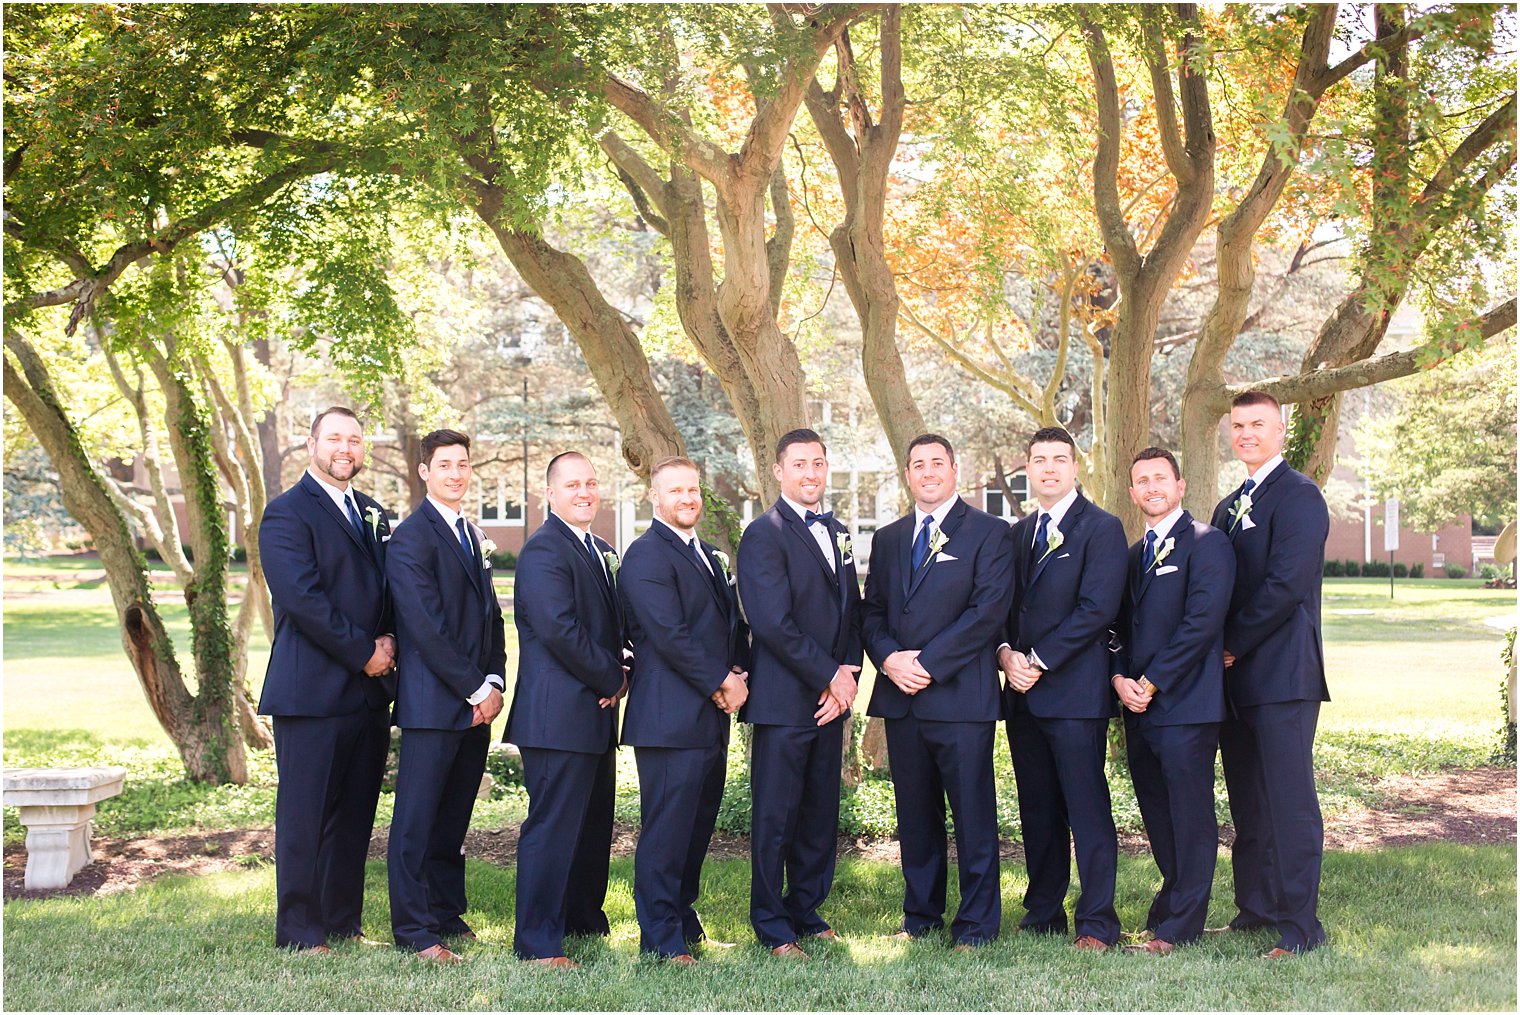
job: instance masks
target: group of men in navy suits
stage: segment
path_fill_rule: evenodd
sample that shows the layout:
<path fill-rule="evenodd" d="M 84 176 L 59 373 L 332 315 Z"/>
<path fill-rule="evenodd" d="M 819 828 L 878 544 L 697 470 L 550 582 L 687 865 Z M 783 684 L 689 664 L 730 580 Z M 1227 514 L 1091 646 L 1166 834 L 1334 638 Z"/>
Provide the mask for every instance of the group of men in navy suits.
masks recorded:
<path fill-rule="evenodd" d="M 758 940 L 780 958 L 807 959 L 803 941 L 836 936 L 822 912 L 834 879 L 843 737 L 865 655 L 879 672 L 868 713 L 884 719 L 899 825 L 904 891 L 900 937 L 908 941 L 944 926 L 948 875 L 947 800 L 955 837 L 961 900 L 948 930 L 958 951 L 996 939 L 1002 920 L 993 754 L 997 722 L 1006 721 L 1029 875 L 1022 929 L 1065 936 L 1073 844 L 1082 890 L 1074 909 L 1076 948 L 1107 951 L 1121 938 L 1113 899 L 1118 849 L 1105 771 L 1109 722 L 1122 713 L 1134 787 L 1162 881 L 1134 950 L 1162 955 L 1203 935 L 1218 845 L 1213 796 L 1214 753 L 1222 753 L 1234 824 L 1235 919 L 1220 931 L 1276 927 L 1275 959 L 1315 948 L 1325 937 L 1316 915 L 1322 837 L 1311 750 L 1324 684 L 1318 584 L 1329 517 L 1315 484 L 1283 463 L 1281 409 L 1269 395 L 1250 391 L 1231 406 L 1232 445 L 1250 476 L 1205 526 L 1180 507 L 1186 487 L 1174 455 L 1149 447 L 1133 460 L 1129 493 L 1147 526 L 1128 549 L 1120 522 L 1079 494 L 1075 443 L 1063 428 L 1041 428 L 1029 442 L 1027 475 L 1038 510 L 1011 526 L 960 499 L 954 446 L 935 433 L 911 441 L 905 475 L 914 510 L 877 531 L 863 596 L 849 531 L 825 507 L 828 449 L 815 431 L 796 429 L 779 440 L 772 469 L 782 496 L 744 531 L 735 561 L 696 534 L 704 510 L 699 469 L 685 457 L 657 462 L 650 475 L 651 527 L 620 555 L 590 531 L 601 500 L 594 466 L 576 451 L 555 456 L 546 471 L 548 519 L 525 543 L 516 569 L 517 683 L 504 739 L 520 747 L 530 807 L 519 838 L 514 952 L 525 961 L 571 969 L 566 937 L 605 934 L 617 745 L 632 746 L 639 775 L 642 830 L 635 857 L 634 898 L 643 951 L 683 966 L 711 946 L 697 911 L 700 875 L 722 798 L 732 716 L 752 725 L 751 925 Z M 313 422 L 308 474 L 267 508 L 259 539 L 276 609 L 276 636 L 260 711 L 273 716 L 280 780 L 277 808 L 277 945 L 318 952 L 360 933 L 363 867 L 389 739 L 391 701 L 403 734 L 388 862 L 394 943 L 436 963 L 460 962 L 448 939 L 467 938 L 463 843 L 504 687 L 503 617 L 492 586 L 491 543 L 461 512 L 471 480 L 468 436 L 445 429 L 424 437 L 418 472 L 428 490 L 423 505 L 391 533 L 383 508 L 351 487 L 363 464 L 363 432 L 351 411 L 334 407 Z"/>

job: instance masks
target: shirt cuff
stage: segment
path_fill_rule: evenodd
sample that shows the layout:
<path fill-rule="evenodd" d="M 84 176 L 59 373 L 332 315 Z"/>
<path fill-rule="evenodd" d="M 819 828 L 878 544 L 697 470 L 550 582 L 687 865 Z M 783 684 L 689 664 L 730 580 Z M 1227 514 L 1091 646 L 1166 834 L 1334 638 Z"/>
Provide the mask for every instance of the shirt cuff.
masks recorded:
<path fill-rule="evenodd" d="M 466 702 L 472 706 L 477 705 L 486 700 L 493 689 L 499 691 L 504 690 L 504 683 L 501 676 L 496 674 L 490 674 L 474 694 L 466 698 Z"/>
<path fill-rule="evenodd" d="M 1038 656 L 1036 651 L 1031 647 L 1028 656 L 1029 660 L 1038 668 L 1043 671 L 1047 671 L 1049 669 Z"/>
<path fill-rule="evenodd" d="M 996 654 L 1000 654 L 1003 649 L 1011 649 L 1011 644 L 1005 641 L 999 644 L 996 650 Z"/>

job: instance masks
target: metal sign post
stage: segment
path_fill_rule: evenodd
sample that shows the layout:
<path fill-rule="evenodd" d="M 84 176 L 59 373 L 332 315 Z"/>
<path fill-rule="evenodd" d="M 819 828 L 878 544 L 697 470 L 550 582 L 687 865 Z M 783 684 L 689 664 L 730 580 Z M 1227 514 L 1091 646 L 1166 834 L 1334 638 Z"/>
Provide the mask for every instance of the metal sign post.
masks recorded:
<path fill-rule="evenodd" d="M 1394 577 L 1393 572 L 1395 551 L 1399 548 L 1399 501 L 1395 498 L 1390 498 L 1385 502 L 1384 523 L 1384 546 L 1389 555 L 1390 600 L 1394 598 Z"/>

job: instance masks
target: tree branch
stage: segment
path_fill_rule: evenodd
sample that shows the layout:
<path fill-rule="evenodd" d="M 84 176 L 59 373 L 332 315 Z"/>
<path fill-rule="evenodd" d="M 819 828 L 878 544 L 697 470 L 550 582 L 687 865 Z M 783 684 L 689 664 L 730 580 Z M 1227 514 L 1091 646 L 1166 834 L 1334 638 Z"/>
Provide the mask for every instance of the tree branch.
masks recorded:
<path fill-rule="evenodd" d="M 1118 189 L 1117 178 L 1120 160 L 1120 142 L 1121 122 L 1117 87 L 1112 58 L 1102 28 L 1083 15 L 1079 15 L 1087 41 L 1086 47 L 1094 79 L 1097 100 L 1099 129 L 1094 165 L 1095 208 L 1108 252 L 1121 279 L 1133 279 L 1140 269 L 1141 259 L 1125 219 Z"/>

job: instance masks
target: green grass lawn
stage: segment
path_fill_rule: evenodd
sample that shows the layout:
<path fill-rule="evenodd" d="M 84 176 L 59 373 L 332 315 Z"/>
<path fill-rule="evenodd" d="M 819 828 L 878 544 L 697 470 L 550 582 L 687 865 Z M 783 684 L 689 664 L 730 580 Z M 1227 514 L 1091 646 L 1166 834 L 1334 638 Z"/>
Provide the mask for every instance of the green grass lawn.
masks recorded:
<path fill-rule="evenodd" d="M 523 966 L 510 955 L 515 870 L 469 862 L 470 920 L 482 941 L 463 947 L 470 962 L 457 970 L 433 969 L 394 951 L 345 946 L 329 958 L 280 954 L 272 947 L 273 871 L 269 867 L 197 878 L 167 878 L 115 896 L 10 902 L 5 907 L 5 1004 L 10 1010 L 56 1009 L 744 1010 L 1311 1010 L 1366 1009 L 1514 1010 L 1516 1003 L 1515 848 L 1437 845 L 1326 857 L 1321 913 L 1330 935 L 1328 946 L 1290 963 L 1265 963 L 1255 957 L 1274 943 L 1266 932 L 1211 938 L 1164 959 L 1078 952 L 1065 939 L 1014 934 L 1024 882 L 1021 867 L 1004 868 L 1005 935 L 972 955 L 954 954 L 942 935 L 905 943 L 888 940 L 900 916 L 901 876 L 892 864 L 846 859 L 825 912 L 843 936 L 838 943 L 813 945 L 814 962 L 794 964 L 776 960 L 754 943 L 747 922 L 748 864 L 740 859 L 707 864 L 701 906 L 709 936 L 741 947 L 712 953 L 694 970 L 638 958 L 629 860 L 615 861 L 608 905 L 613 937 L 572 942 L 570 952 L 585 968 L 565 975 Z M 1120 858 L 1118 908 L 1126 929 L 1142 924 L 1155 872 L 1147 860 Z M 389 941 L 384 866 L 370 864 L 365 933 Z M 1221 863 L 1215 885 L 1214 919 L 1228 917 L 1228 869 Z"/>

